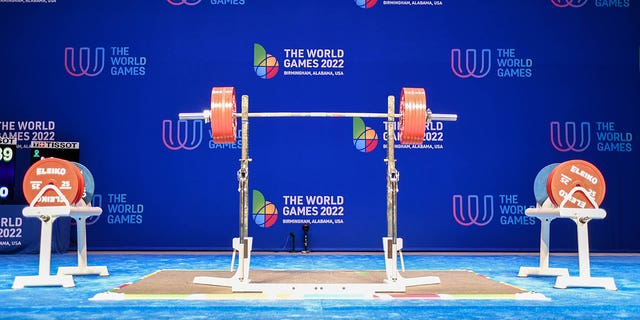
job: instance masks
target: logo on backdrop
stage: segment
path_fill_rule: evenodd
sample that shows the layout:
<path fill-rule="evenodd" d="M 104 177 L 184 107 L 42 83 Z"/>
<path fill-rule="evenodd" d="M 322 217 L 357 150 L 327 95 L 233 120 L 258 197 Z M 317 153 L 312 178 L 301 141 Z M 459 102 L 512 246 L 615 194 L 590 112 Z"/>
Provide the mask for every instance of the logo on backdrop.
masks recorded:
<path fill-rule="evenodd" d="M 451 49 L 451 69 L 455 75 L 461 78 L 467 78 L 471 77 L 478 78 L 483 78 L 488 74 L 491 68 L 491 51 L 488 49 L 482 49 L 480 62 L 478 62 L 477 52 L 476 49 L 466 49 L 464 62 L 464 67 L 463 69 L 461 49 L 457 48 Z"/>
<path fill-rule="evenodd" d="M 480 213 L 481 206 L 480 203 L 480 197 L 477 195 L 467 195 L 466 210 L 464 209 L 465 205 L 462 195 L 453 195 L 452 202 L 453 200 L 453 217 L 458 224 L 462 226 L 472 226 L 470 225 L 484 226 L 490 223 L 494 216 L 494 199 L 492 195 L 483 195 L 483 212 Z"/>
<path fill-rule="evenodd" d="M 105 62 L 105 47 L 96 47 L 92 55 L 90 47 L 83 47 L 79 48 L 77 56 L 75 48 L 71 47 L 66 47 L 64 53 L 64 65 L 68 74 L 75 77 L 86 76 L 92 77 L 100 74 L 103 70 Z"/>
<path fill-rule="evenodd" d="M 365 9 L 369 9 L 376 5 L 377 1 L 378 0 L 355 0 L 355 3 L 361 8 Z"/>
<path fill-rule="evenodd" d="M 195 120 L 191 121 L 185 120 L 178 120 L 176 125 L 173 120 L 170 120 L 166 119 L 162 121 L 162 128 L 161 137 L 164 145 L 167 149 L 175 151 L 178 150 L 184 150 L 189 151 L 194 150 L 200 146 L 206 133 L 204 127 L 203 120 Z M 224 144 L 214 143 L 210 125 L 208 127 L 208 142 L 207 142 L 209 149 L 241 149 L 241 139 L 237 139 L 236 143 L 232 144 Z M 237 137 L 241 137 L 241 130 L 238 128 Z"/>
<path fill-rule="evenodd" d="M 177 127 L 174 135 L 174 126 L 172 120 L 163 120 L 162 127 L 162 139 L 165 146 L 169 149 L 174 151 L 179 149 L 192 150 L 201 145 L 203 133 L 203 121 L 201 120 L 190 121 L 184 120 L 179 120 L 177 123 Z"/>
<path fill-rule="evenodd" d="M 495 199 L 494 195 L 470 195 L 466 196 L 466 202 L 464 196 L 458 194 L 453 196 L 453 216 L 455 221 L 460 225 L 465 227 L 475 225 L 481 227 L 488 225 L 494 219 L 495 213 Z M 526 216 L 525 212 L 526 208 L 535 207 L 520 204 L 518 194 L 497 194 L 499 214 L 499 220 L 501 225 L 533 225 L 537 222 L 534 217 Z"/>
<path fill-rule="evenodd" d="M 132 203 L 129 199 L 129 195 L 125 193 L 108 193 L 106 198 L 107 202 L 106 210 L 107 216 L 107 224 L 134 224 L 141 225 L 143 222 L 144 204 L 140 203 Z M 102 196 L 99 200 L 102 201 Z"/>
<path fill-rule="evenodd" d="M 66 72 L 71 76 L 76 77 L 86 76 L 93 77 L 100 75 L 103 71 L 107 63 L 110 63 L 109 72 L 111 76 L 145 76 L 147 71 L 147 58 L 143 56 L 132 56 L 130 47 L 113 46 L 107 49 L 104 47 L 97 47 L 93 49 L 86 47 L 76 48 L 67 46 L 64 50 L 64 64 Z M 107 60 L 107 53 L 109 56 Z"/>
<path fill-rule="evenodd" d="M 596 0 L 593 2 L 595 7 L 600 7 L 607 8 L 611 7 L 618 8 L 626 8 L 630 7 L 630 0 Z M 587 4 L 588 0 L 551 0 L 551 2 L 555 7 L 562 8 L 579 8 L 583 7 Z"/>
<path fill-rule="evenodd" d="M 585 152 L 592 144 L 592 138 L 596 139 L 596 149 L 600 152 L 632 152 L 632 148 L 633 134 L 630 132 L 622 131 L 617 128 L 615 122 L 608 121 L 584 122 L 568 121 L 563 124 L 558 121 L 550 121 L 550 139 L 552 147 L 560 152 Z M 595 135 L 591 134 L 595 130 Z"/>
<path fill-rule="evenodd" d="M 102 207 L 102 199 L 103 199 L 101 194 L 94 194 L 91 202 L 93 207 Z M 96 215 L 98 216 L 93 216 L 86 219 L 86 225 L 92 225 L 96 223 L 99 219 L 101 215 Z M 73 222 L 76 219 L 72 219 Z"/>
<path fill-rule="evenodd" d="M 282 224 L 343 224 L 345 215 L 345 197 L 342 195 L 292 195 L 283 195 L 283 200 L 282 213 L 283 217 Z"/>
<path fill-rule="evenodd" d="M 200 0 L 167 0 L 168 3 L 175 6 L 185 5 L 189 6 L 193 6 L 198 4 L 202 1 Z"/>
<path fill-rule="evenodd" d="M 92 199 L 91 202 L 92 207 L 102 207 L 102 195 L 100 194 L 94 194 Z M 94 224 L 99 220 L 100 216 L 101 215 L 96 215 L 98 216 L 91 216 L 85 219 L 85 223 L 87 227 Z M 75 219 L 71 219 L 71 225 L 73 226 L 77 225 L 76 221 Z"/>
<path fill-rule="evenodd" d="M 441 150 L 445 148 L 445 136 L 444 123 L 440 121 L 433 121 L 427 124 L 422 144 L 401 144 L 400 141 L 399 121 L 395 121 L 391 124 L 393 127 L 393 137 L 390 138 L 394 140 L 394 148 L 399 149 L 413 149 L 436 150 Z M 386 120 L 383 121 L 384 127 L 383 139 L 384 141 L 383 148 L 387 148 L 387 142 L 389 138 L 388 133 L 386 129 L 389 124 Z"/>
<path fill-rule="evenodd" d="M 278 213 L 277 209 L 274 204 L 264 198 L 264 195 L 260 191 L 253 189 L 253 206 L 252 210 L 254 222 L 259 226 L 263 228 L 268 228 L 274 225 L 277 220 Z"/>
<path fill-rule="evenodd" d="M 30 141 L 56 141 L 56 122 L 51 120 L 30 120 L 6 121 L 0 120 L 0 139 L 15 139 L 17 143 L 16 148 L 30 148 Z"/>
<path fill-rule="evenodd" d="M 578 8 L 584 6 L 587 2 L 589 0 L 551 0 L 551 3 L 555 6 L 561 8 L 569 7 Z"/>
<path fill-rule="evenodd" d="M 284 48 L 281 55 L 274 55 L 268 54 L 263 46 L 254 42 L 254 70 L 259 77 L 263 79 L 270 79 L 276 76 L 281 67 L 283 76 L 343 76 L 345 65 L 345 53 L 344 49 L 336 48 Z M 278 63 L 282 60 L 282 66 Z"/>
<path fill-rule="evenodd" d="M 210 4 L 213 5 L 243 5 L 245 4 L 246 0 L 209 0 Z M 189 6 L 194 6 L 200 4 L 201 0 L 167 0 L 168 3 L 174 6 L 180 6 L 184 5 Z"/>
<path fill-rule="evenodd" d="M 369 152 L 373 151 L 376 147 L 378 143 L 378 136 L 376 132 L 371 128 L 365 125 L 364 121 L 358 117 L 353 117 L 353 143 L 355 147 L 358 151 L 365 152 Z"/>
<path fill-rule="evenodd" d="M 381 2 L 385 6 L 443 6 L 444 4 L 442 0 L 411 0 L 413 1 L 407 0 L 385 0 Z M 361 8 L 368 9 L 376 5 L 379 0 L 355 0 L 356 4 Z"/>
<path fill-rule="evenodd" d="M 591 125 L 587 122 L 580 123 L 580 132 L 578 135 L 576 122 L 570 121 L 565 123 L 563 131 L 559 121 L 552 121 L 550 124 L 550 137 L 552 146 L 558 151 L 563 152 L 573 151 L 576 152 L 582 152 L 589 148 L 591 136 Z"/>
<path fill-rule="evenodd" d="M 279 65 L 278 60 L 272 55 L 267 53 L 264 47 L 257 43 L 254 43 L 254 70 L 258 76 L 263 79 L 270 79 L 274 77 L 278 73 Z"/>
<path fill-rule="evenodd" d="M 496 67 L 495 75 L 501 78 L 529 78 L 533 76 L 533 58 L 520 58 L 514 48 L 483 49 L 479 50 L 475 49 L 466 49 L 463 53 L 461 48 L 453 48 L 450 55 L 451 61 L 451 69 L 454 75 L 460 78 L 483 78 L 490 74 L 494 62 Z M 494 50 L 497 54 L 494 61 L 492 58 Z"/>

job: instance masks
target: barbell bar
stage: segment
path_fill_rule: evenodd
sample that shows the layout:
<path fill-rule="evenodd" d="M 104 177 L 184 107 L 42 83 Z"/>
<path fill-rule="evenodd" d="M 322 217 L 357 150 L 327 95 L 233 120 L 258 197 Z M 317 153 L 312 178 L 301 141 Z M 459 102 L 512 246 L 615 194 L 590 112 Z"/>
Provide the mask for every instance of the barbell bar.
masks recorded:
<path fill-rule="evenodd" d="M 388 118 L 388 115 L 384 113 L 372 113 L 350 112 L 249 112 L 248 117 L 262 118 L 273 117 L 271 118 L 286 117 L 335 117 L 339 118 L 348 117 L 373 118 Z M 179 113 L 179 120 L 204 120 L 208 122 L 210 121 L 210 110 L 203 110 L 203 112 L 193 113 Z M 457 121 L 457 114 L 431 114 L 429 119 L 437 121 Z M 240 113 L 233 113 L 233 117 L 241 118 L 242 114 Z M 393 118 L 400 118 L 402 114 L 394 114 Z"/>
<path fill-rule="evenodd" d="M 400 114 L 377 113 L 345 112 L 258 112 L 248 113 L 248 117 L 264 118 L 269 117 L 340 117 L 383 118 L 399 118 L 400 143 L 405 144 L 422 144 L 427 124 L 433 121 L 457 121 L 457 114 L 433 114 L 426 106 L 426 94 L 424 88 L 403 88 L 401 92 L 400 107 Z M 213 87 L 211 95 L 211 108 L 198 113 L 179 113 L 179 120 L 203 120 L 211 123 L 213 141 L 218 144 L 235 143 L 236 139 L 237 118 L 241 118 L 243 114 L 236 112 L 235 87 Z"/>

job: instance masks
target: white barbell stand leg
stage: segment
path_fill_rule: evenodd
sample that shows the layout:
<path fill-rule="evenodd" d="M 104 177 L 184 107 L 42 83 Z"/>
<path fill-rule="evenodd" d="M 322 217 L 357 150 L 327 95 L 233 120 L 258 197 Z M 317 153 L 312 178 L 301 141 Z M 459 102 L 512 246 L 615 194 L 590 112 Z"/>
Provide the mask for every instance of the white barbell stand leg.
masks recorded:
<path fill-rule="evenodd" d="M 385 282 L 396 282 L 398 278 L 397 259 L 397 251 L 398 249 L 397 244 L 393 244 L 393 241 L 391 237 L 382 237 L 384 252 L 386 277 Z M 401 241 L 400 238 L 396 238 L 397 242 Z"/>
<path fill-rule="evenodd" d="M 239 242 L 240 238 L 236 237 L 232 239 L 232 255 L 230 267 L 230 270 L 232 273 L 235 269 L 235 259 L 236 253 L 239 253 L 239 248 L 240 244 Z"/>
<path fill-rule="evenodd" d="M 604 288 L 608 290 L 617 290 L 614 279 L 611 277 L 591 277 L 590 272 L 588 229 L 588 217 L 582 222 L 580 217 L 572 219 L 577 224 L 578 244 L 579 266 L 579 277 L 572 277 L 568 275 L 564 276 L 560 276 L 556 279 L 555 288 L 563 289 L 569 287 L 597 287 Z"/>
<path fill-rule="evenodd" d="M 51 275 L 50 272 L 51 248 L 52 234 L 52 227 L 53 223 L 57 217 L 53 216 L 43 216 L 40 219 L 42 223 L 41 224 L 40 250 L 39 255 L 39 271 L 37 276 L 16 276 L 12 288 L 15 289 L 21 289 L 25 287 L 40 286 L 61 286 L 67 288 L 74 287 L 75 285 L 72 275 Z"/>
<path fill-rule="evenodd" d="M 569 274 L 567 268 L 549 268 L 549 259 L 550 253 L 549 249 L 550 237 L 550 225 L 554 218 L 552 217 L 537 217 L 540 221 L 541 226 L 540 241 L 540 263 L 539 267 L 520 267 L 518 277 L 526 277 L 530 275 L 543 276 L 568 276 Z"/>
<path fill-rule="evenodd" d="M 100 215 L 102 212 L 101 208 L 88 207 L 84 208 L 80 207 L 78 208 L 73 208 L 71 214 L 72 218 L 76 221 L 77 231 L 77 243 L 78 267 L 59 267 L 57 273 L 67 275 L 88 275 L 97 274 L 101 276 L 106 276 L 110 275 L 106 266 L 88 266 L 87 251 L 86 228 L 86 219 L 91 216 Z M 86 209 L 82 212 L 74 212 L 82 209 Z"/>
<path fill-rule="evenodd" d="M 401 251 L 403 248 L 403 238 L 396 238 L 396 244 L 393 244 L 393 241 L 391 237 L 383 237 L 383 244 L 385 259 L 385 269 L 387 278 L 383 281 L 387 284 L 391 285 L 394 290 L 398 290 L 402 292 L 406 291 L 406 286 L 413 286 L 437 284 L 440 284 L 440 278 L 436 276 L 430 276 L 406 278 L 401 275 L 398 271 L 398 257 L 402 255 Z M 402 269 L 404 272 L 404 263 L 402 260 Z"/>
<path fill-rule="evenodd" d="M 24 217 L 37 217 L 41 222 L 41 230 L 39 260 L 39 271 L 37 276 L 16 276 L 12 288 L 15 289 L 20 289 L 26 286 L 61 286 L 67 288 L 76 286 L 71 275 L 51 275 L 50 272 L 52 229 L 53 224 L 57 217 L 64 216 L 69 216 L 70 212 L 69 202 L 58 188 L 52 184 L 48 184 L 42 188 L 32 201 L 30 206 L 23 208 L 22 213 Z M 63 201 L 66 206 L 48 206 L 38 207 L 34 206 L 47 190 L 53 190 Z"/>
<path fill-rule="evenodd" d="M 236 250 L 238 253 L 238 267 L 234 275 L 229 278 L 216 277 L 202 276 L 194 277 L 193 283 L 199 284 L 231 287 L 233 291 L 243 290 L 250 282 L 249 276 L 251 252 L 252 250 L 252 237 L 245 237 L 244 243 L 240 243 L 240 239 L 235 237 L 232 241 L 232 244 L 234 252 L 232 255 L 232 264 Z"/>

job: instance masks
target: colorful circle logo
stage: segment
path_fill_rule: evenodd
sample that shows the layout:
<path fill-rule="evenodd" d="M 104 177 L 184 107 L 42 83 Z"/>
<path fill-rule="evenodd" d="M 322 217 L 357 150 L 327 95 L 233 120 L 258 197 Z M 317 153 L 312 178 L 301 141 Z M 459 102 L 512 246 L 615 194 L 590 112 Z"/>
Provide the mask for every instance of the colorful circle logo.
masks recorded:
<path fill-rule="evenodd" d="M 253 190 L 253 219 L 255 223 L 259 226 L 263 228 L 268 228 L 274 225 L 277 220 L 278 213 L 277 209 L 274 204 L 266 200 L 261 192 L 257 190 Z"/>
<path fill-rule="evenodd" d="M 353 117 L 353 142 L 356 149 L 362 152 L 369 152 L 373 151 L 376 147 L 378 143 L 378 138 L 377 134 L 374 130 L 369 127 L 365 126 L 365 125 L 362 119 L 358 117 Z"/>
<path fill-rule="evenodd" d="M 366 9 L 372 8 L 377 2 L 377 0 L 355 0 L 356 4 L 360 7 Z"/>
<path fill-rule="evenodd" d="M 269 79 L 273 78 L 277 74 L 279 66 L 277 59 L 272 55 L 267 53 L 265 49 L 260 44 L 254 43 L 254 70 L 259 77 L 263 79 Z"/>

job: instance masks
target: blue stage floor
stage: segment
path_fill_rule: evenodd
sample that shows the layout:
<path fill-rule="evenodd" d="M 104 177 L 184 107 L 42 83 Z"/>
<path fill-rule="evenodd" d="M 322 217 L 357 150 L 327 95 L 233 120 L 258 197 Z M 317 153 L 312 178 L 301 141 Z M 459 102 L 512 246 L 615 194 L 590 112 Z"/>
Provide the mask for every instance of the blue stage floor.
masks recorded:
<path fill-rule="evenodd" d="M 46 287 L 28 288 L 17 290 L 10 289 L 15 276 L 37 275 L 38 269 L 38 255 L 0 255 L 0 319 L 283 319 L 602 319 L 621 318 L 640 319 L 640 255 L 591 256 L 591 276 L 615 277 L 617 291 L 594 288 L 553 289 L 555 277 L 517 278 L 519 266 L 538 266 L 537 255 L 519 254 L 441 254 L 435 255 L 405 254 L 406 268 L 412 270 L 442 270 L 465 269 L 484 275 L 494 280 L 508 283 L 527 290 L 544 294 L 551 301 L 481 300 L 441 300 L 413 301 L 349 300 L 236 301 L 133 300 L 119 301 L 89 301 L 97 294 L 138 279 L 160 269 L 201 269 L 224 270 L 229 268 L 230 254 L 184 253 L 89 253 L 89 265 L 107 265 L 111 275 L 107 277 L 89 276 L 74 276 L 76 288 Z M 384 268 L 382 253 L 329 255 L 320 253 L 304 254 L 280 254 L 258 253 L 252 257 L 252 269 L 306 269 L 329 270 L 333 269 L 380 270 Z M 552 255 L 550 267 L 567 267 L 572 276 L 578 275 L 578 259 L 576 255 Z M 51 264 L 54 271 L 60 266 L 72 266 L 77 264 L 75 253 L 53 255 Z"/>

